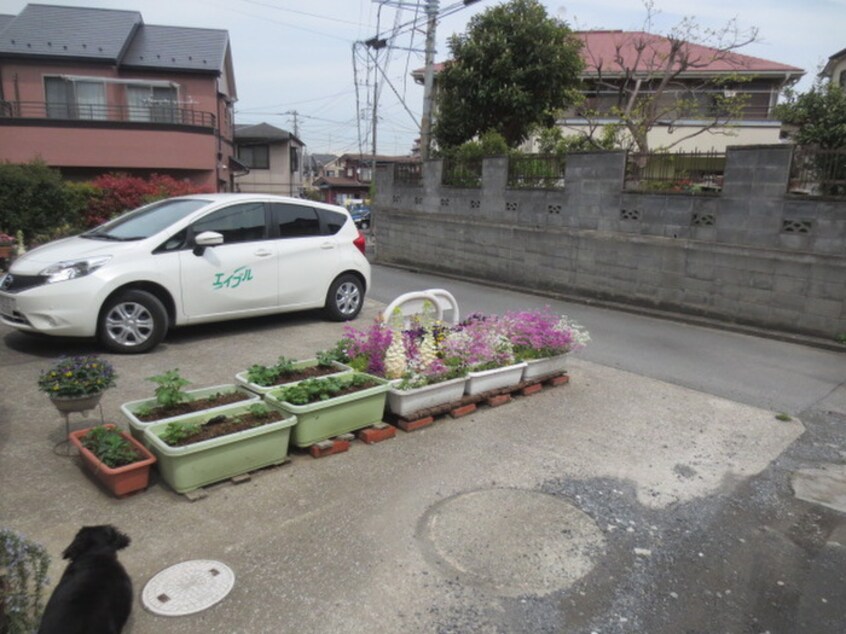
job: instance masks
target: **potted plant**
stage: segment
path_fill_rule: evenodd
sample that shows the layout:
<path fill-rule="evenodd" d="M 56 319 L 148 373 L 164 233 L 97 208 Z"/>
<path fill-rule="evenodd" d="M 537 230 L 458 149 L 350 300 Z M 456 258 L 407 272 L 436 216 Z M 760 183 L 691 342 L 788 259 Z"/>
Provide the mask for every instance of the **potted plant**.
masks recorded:
<path fill-rule="evenodd" d="M 354 372 L 331 377 L 305 380 L 293 385 L 270 392 L 264 399 L 298 418 L 292 433 L 292 443 L 298 447 L 307 447 L 320 441 L 381 422 L 384 410 L 388 381 L 365 373 Z"/>
<path fill-rule="evenodd" d="M 532 380 L 542 376 L 563 372 L 566 366 L 567 355 L 584 347 L 590 339 L 589 333 L 578 324 L 569 320 L 566 316 L 553 314 L 548 307 L 542 309 L 510 312 L 505 314 L 503 318 L 504 331 L 511 342 L 515 358 L 527 363 L 522 379 L 524 381 Z"/>
<path fill-rule="evenodd" d="M 150 466 L 156 462 L 156 458 L 139 442 L 129 434 L 120 430 L 113 423 L 70 432 L 70 442 L 79 450 L 84 466 L 115 495 L 119 497 L 148 487 Z"/>
<path fill-rule="evenodd" d="M 45 591 L 49 583 L 47 575 L 50 563 L 50 558 L 46 549 L 42 546 L 7 528 L 0 528 L 0 632 L 12 634 L 35 632 L 38 628 L 44 608 Z"/>
<path fill-rule="evenodd" d="M 467 368 L 467 380 L 465 384 L 465 393 L 469 396 L 518 384 L 526 364 L 515 360 L 513 347 L 504 330 L 502 321 L 495 315 L 486 316 L 477 313 L 470 316 L 447 333 L 442 344 L 444 357 L 451 365 Z"/>
<path fill-rule="evenodd" d="M 117 375 L 112 365 L 107 361 L 95 355 L 63 357 L 50 368 L 41 372 L 38 381 L 38 388 L 47 394 L 56 408 L 63 413 L 88 411 L 97 406 L 104 391 L 110 387 L 114 386 Z"/>
<path fill-rule="evenodd" d="M 296 418 L 264 404 L 253 402 L 222 411 L 210 417 L 208 412 L 176 421 L 153 423 L 144 430 L 145 440 L 159 460 L 158 467 L 160 475 L 176 491 L 182 493 L 267 466 L 284 463 L 287 459 L 291 428 L 297 423 Z"/>
<path fill-rule="evenodd" d="M 316 378 L 322 376 L 329 376 L 353 371 L 350 367 L 339 362 L 331 352 L 318 352 L 316 358 L 297 361 L 281 356 L 274 365 L 266 366 L 259 364 L 252 365 L 249 369 L 236 374 L 236 380 L 252 392 L 263 395 L 274 389 L 309 378 Z"/>
<path fill-rule="evenodd" d="M 466 368 L 452 360 L 452 364 L 445 362 L 437 341 L 443 341 L 444 331 L 440 325 L 433 323 L 422 327 L 419 331 L 394 332 L 394 338 L 386 353 L 386 373 L 389 379 L 399 378 L 391 383 L 387 394 L 388 407 L 394 414 L 405 417 L 423 409 L 460 400 L 464 393 Z"/>
<path fill-rule="evenodd" d="M 186 391 L 182 389 L 191 383 L 181 376 L 177 368 L 145 379 L 156 384 L 155 397 L 128 402 L 121 405 L 121 410 L 129 420 L 131 433 L 139 440 L 144 438 L 144 429 L 152 423 L 173 421 L 192 416 L 200 412 L 218 412 L 250 402 L 258 402 L 261 398 L 245 388 L 234 384 L 228 384 Z"/>

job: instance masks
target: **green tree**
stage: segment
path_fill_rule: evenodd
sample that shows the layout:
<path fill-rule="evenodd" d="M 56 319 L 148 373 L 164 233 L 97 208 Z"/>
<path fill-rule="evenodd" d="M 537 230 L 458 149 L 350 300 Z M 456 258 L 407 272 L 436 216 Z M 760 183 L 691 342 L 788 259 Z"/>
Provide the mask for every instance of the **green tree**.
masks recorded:
<path fill-rule="evenodd" d="M 438 113 L 433 135 L 442 149 L 457 146 L 489 130 L 499 132 L 510 148 L 519 145 L 536 125 L 552 125 L 555 111 L 572 103 L 583 65 L 579 54 L 580 42 L 564 22 L 548 16 L 546 10 L 538 0 L 512 0 L 473 17 L 464 35 L 453 35 L 448 42 L 452 57 L 438 77 Z"/>
<path fill-rule="evenodd" d="M 808 92 L 799 94 L 792 91 L 786 91 L 786 101 L 778 105 L 776 111 L 777 116 L 785 123 L 797 127 L 794 138 L 799 145 L 814 146 L 824 149 L 835 149 L 846 148 L 846 92 L 834 82 L 823 83 L 819 80 Z"/>
<path fill-rule="evenodd" d="M 72 229 L 79 226 L 82 201 L 66 187 L 58 170 L 52 169 L 39 160 L 24 164 L 0 163 L 0 229 L 12 234 L 23 231 L 26 242 L 52 237 L 53 233 L 64 228 L 69 228 L 65 233 L 73 233 Z"/>

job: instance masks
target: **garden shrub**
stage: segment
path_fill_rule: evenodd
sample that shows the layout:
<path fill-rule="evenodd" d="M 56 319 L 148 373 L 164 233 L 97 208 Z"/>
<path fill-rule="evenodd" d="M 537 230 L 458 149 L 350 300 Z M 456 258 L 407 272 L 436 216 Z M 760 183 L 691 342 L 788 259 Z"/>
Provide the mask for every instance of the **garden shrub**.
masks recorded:
<path fill-rule="evenodd" d="M 19 231 L 23 232 L 24 240 L 28 242 L 55 231 L 57 227 L 69 226 L 73 227 L 79 224 L 80 200 L 71 195 L 58 170 L 49 167 L 42 161 L 37 160 L 24 164 L 16 164 L 8 163 L 0 164 L 0 230 L 14 235 Z"/>

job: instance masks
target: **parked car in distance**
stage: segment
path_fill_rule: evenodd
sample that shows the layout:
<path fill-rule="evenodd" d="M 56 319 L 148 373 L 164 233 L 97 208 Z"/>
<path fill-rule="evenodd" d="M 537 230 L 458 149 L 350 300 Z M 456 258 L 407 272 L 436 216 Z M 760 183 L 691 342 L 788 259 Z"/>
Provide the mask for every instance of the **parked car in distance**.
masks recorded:
<path fill-rule="evenodd" d="M 369 228 L 371 223 L 371 210 L 369 206 L 362 204 L 351 206 L 350 213 L 355 224 L 358 228 L 365 229 Z"/>
<path fill-rule="evenodd" d="M 61 336 L 96 337 L 107 350 L 123 353 L 141 353 L 155 348 L 172 327 L 323 307 L 331 320 L 352 320 L 359 314 L 370 282 L 370 266 L 365 257 L 365 239 L 343 207 L 285 197 L 254 194 L 201 194 L 161 200 L 128 212 L 87 232 L 39 246 L 15 260 L 8 272 L 0 278 L 0 321 L 21 331 Z"/>

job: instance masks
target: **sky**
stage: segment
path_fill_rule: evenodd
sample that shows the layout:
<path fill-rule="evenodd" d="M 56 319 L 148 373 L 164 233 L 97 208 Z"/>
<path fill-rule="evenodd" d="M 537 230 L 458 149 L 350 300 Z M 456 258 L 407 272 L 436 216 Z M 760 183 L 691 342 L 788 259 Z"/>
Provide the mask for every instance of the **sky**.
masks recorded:
<path fill-rule="evenodd" d="M 410 71 L 424 66 L 425 0 L 402 0 L 405 9 L 397 9 L 397 0 L 37 0 L 42 4 L 138 10 L 147 24 L 224 29 L 229 32 L 237 84 L 236 123 L 268 123 L 297 134 L 311 153 L 371 153 L 374 82 L 377 78 L 377 153 L 407 155 L 418 133 L 424 92 L 409 76 Z M 805 69 L 806 74 L 796 88 L 807 91 L 828 57 L 846 48 L 842 25 L 846 24 L 846 0 L 654 0 L 657 13 L 649 30 L 654 33 L 666 33 L 688 16 L 702 28 L 719 29 L 734 19 L 741 30 L 758 29 L 758 40 L 738 52 Z M 562 19 L 574 30 L 603 29 L 642 30 L 647 12 L 641 0 L 542 0 L 550 15 Z M 464 32 L 470 18 L 503 0 L 482 0 L 465 8 L 459 0 L 439 0 L 440 13 L 445 14 L 437 25 L 436 62 L 448 59 L 447 37 Z M 368 60 L 362 42 L 377 35 L 389 35 L 396 25 L 400 33 L 378 56 L 379 73 Z M 0 14 L 18 14 L 26 4 L 25 0 L 0 0 Z M 419 28 L 413 28 L 416 6 Z"/>

